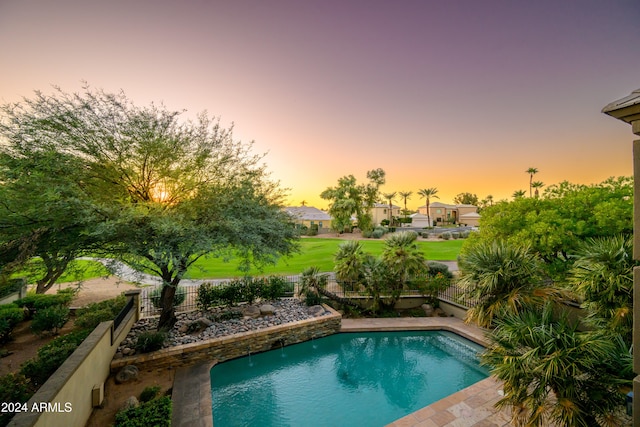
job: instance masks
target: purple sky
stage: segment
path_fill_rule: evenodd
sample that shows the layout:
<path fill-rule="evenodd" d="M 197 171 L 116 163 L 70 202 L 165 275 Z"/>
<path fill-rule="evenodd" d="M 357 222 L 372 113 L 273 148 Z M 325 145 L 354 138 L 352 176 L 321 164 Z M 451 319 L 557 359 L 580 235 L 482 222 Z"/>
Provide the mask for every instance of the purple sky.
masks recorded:
<path fill-rule="evenodd" d="M 290 189 L 290 204 L 304 201 L 322 208 L 327 207 L 318 194 L 347 173 L 364 180 L 367 170 L 380 167 L 387 172 L 386 192 L 437 187 L 442 202 L 451 202 L 456 193 L 467 192 L 508 199 L 515 190 L 528 190 L 527 167 L 540 169 L 535 178 L 549 185 L 565 180 L 589 184 L 614 176 L 631 175 L 631 130 L 628 126 L 600 113 L 602 107 L 640 87 L 640 1 L 518 1 L 478 0 L 456 1 L 267 1 L 176 1 L 0 0 L 1 77 L 0 102 L 13 102 L 56 84 L 66 91 L 79 91 L 83 81 L 108 91 L 123 90 L 138 106 L 161 101 L 170 109 L 187 109 L 187 117 L 206 109 L 228 126 L 234 122 L 236 139 L 255 142 L 256 152 L 269 152 L 265 160 L 276 179 Z M 414 195 L 408 205 L 414 208 L 425 203 Z"/>

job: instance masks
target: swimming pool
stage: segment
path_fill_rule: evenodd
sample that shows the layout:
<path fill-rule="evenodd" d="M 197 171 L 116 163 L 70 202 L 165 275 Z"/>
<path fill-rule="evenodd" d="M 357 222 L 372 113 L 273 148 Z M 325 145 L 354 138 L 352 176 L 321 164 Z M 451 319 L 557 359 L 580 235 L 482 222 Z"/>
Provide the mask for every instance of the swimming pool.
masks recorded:
<path fill-rule="evenodd" d="M 215 427 L 240 426 L 383 426 L 391 422 L 488 377 L 488 372 L 478 365 L 476 354 L 482 347 L 453 333 L 437 331 L 343 333 L 221 363 L 211 368 L 212 406 Z"/>

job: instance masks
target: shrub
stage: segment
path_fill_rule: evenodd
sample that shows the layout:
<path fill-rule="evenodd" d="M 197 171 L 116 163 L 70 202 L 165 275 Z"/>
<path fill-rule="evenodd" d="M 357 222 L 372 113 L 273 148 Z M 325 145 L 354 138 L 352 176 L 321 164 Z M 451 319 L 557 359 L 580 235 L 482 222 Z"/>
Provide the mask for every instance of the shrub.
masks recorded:
<path fill-rule="evenodd" d="M 21 307 L 24 307 L 28 309 L 32 312 L 46 308 L 61 305 L 67 306 L 71 303 L 77 291 L 71 288 L 67 288 L 58 291 L 56 294 L 39 294 L 31 293 L 23 298 L 16 301 L 15 304 Z"/>
<path fill-rule="evenodd" d="M 46 331 L 51 331 L 56 335 L 68 320 L 70 311 L 69 308 L 63 305 L 58 305 L 39 309 L 33 317 L 31 328 L 34 333 L 39 334 Z"/>
<path fill-rule="evenodd" d="M 380 227 L 376 227 L 373 231 L 372 233 L 372 237 L 375 238 L 381 238 L 385 233 L 384 229 Z"/>
<path fill-rule="evenodd" d="M 136 350 L 141 353 L 146 353 L 159 350 L 161 349 L 166 338 L 166 333 L 162 331 L 147 331 L 139 334 L 135 345 Z"/>
<path fill-rule="evenodd" d="M 248 277 L 248 276 L 238 280 L 239 284 L 238 285 L 240 289 L 239 291 L 239 295 L 237 295 L 238 300 L 235 302 L 247 302 L 251 304 L 259 297 L 261 296 L 263 287 L 267 283 L 265 279 Z"/>
<path fill-rule="evenodd" d="M 34 393 L 28 379 L 24 375 L 10 373 L 0 377 L 0 402 L 11 403 L 24 403 L 28 401 Z M 15 414 L 11 412 L 4 412 L 0 412 L 0 425 L 6 426 Z"/>
<path fill-rule="evenodd" d="M 118 412 L 115 418 L 115 427 L 145 427 L 149 426 L 162 427 L 170 427 L 171 423 L 172 403 L 171 398 L 166 395 L 142 404 L 139 406 L 126 409 Z"/>
<path fill-rule="evenodd" d="M 362 236 L 362 237 L 367 238 L 371 238 L 373 233 L 373 230 L 365 230 L 361 232 Z"/>
<path fill-rule="evenodd" d="M 161 297 L 162 287 L 155 287 L 149 294 L 149 298 L 152 302 L 155 308 L 158 309 L 162 308 Z M 186 298 L 186 291 L 184 287 L 178 286 L 176 290 L 175 296 L 173 304 L 173 307 L 176 307 L 183 303 Z"/>
<path fill-rule="evenodd" d="M 228 306 L 232 306 L 237 304 L 242 301 L 243 285 L 242 280 L 238 279 L 237 279 L 221 284 L 220 294 L 221 300 L 224 304 Z"/>
<path fill-rule="evenodd" d="M 460 237 L 460 233 L 458 232 L 451 232 L 451 237 L 454 239 L 459 239 Z"/>
<path fill-rule="evenodd" d="M 427 264 L 428 269 L 427 274 L 430 277 L 435 277 L 439 273 L 450 279 L 454 276 L 449 270 L 447 265 L 439 262 L 433 261 L 429 261 Z"/>
<path fill-rule="evenodd" d="M 311 306 L 318 305 L 322 304 L 322 298 L 320 295 L 313 292 L 307 292 L 305 295 L 305 303 L 307 306 Z"/>
<path fill-rule="evenodd" d="M 29 360 L 21 366 L 20 373 L 30 380 L 34 386 L 39 386 L 43 384 L 74 351 L 91 332 L 87 330 L 79 330 L 57 338 L 52 341 L 38 350 L 37 357 Z"/>
<path fill-rule="evenodd" d="M 288 282 L 284 277 L 280 276 L 269 276 L 266 281 L 263 287 L 261 294 L 261 298 L 267 300 L 275 300 L 281 298 L 285 293 L 290 291 L 293 292 L 293 284 Z"/>
<path fill-rule="evenodd" d="M 156 398 L 161 389 L 160 386 L 148 386 L 141 392 L 139 401 L 142 402 L 146 402 L 150 401 L 155 398 Z"/>
<path fill-rule="evenodd" d="M 470 232 L 469 230 L 465 230 L 461 232 L 460 235 L 461 238 L 464 239 L 468 238 L 470 234 Z"/>
<path fill-rule="evenodd" d="M 24 319 L 24 310 L 21 308 L 14 304 L 8 304 L 0 306 L 0 343 L 6 342 L 10 337 L 12 332 L 16 325 Z"/>
<path fill-rule="evenodd" d="M 117 297 L 97 303 L 92 303 L 85 307 L 76 311 L 75 327 L 94 329 L 99 323 L 104 321 L 113 320 L 125 306 L 127 302 L 127 297 L 121 295 Z"/>
<path fill-rule="evenodd" d="M 441 239 L 448 240 L 452 238 L 452 236 L 451 232 L 446 231 L 442 233 L 441 232 L 440 237 Z"/>
<path fill-rule="evenodd" d="M 199 309 L 203 311 L 207 311 L 212 308 L 222 303 L 221 290 L 220 286 L 209 282 L 205 282 L 198 287 L 196 302 Z"/>

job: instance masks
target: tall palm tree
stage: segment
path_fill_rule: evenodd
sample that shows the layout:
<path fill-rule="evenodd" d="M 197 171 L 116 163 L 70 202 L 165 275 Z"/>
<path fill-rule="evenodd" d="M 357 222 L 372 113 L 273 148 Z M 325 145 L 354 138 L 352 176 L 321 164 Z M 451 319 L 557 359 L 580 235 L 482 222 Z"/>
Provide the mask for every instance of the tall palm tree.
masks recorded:
<path fill-rule="evenodd" d="M 404 204 L 404 209 L 405 219 L 407 215 L 407 201 L 413 193 L 412 191 L 408 191 L 402 192 L 402 191 L 397 193 L 403 198 Z"/>
<path fill-rule="evenodd" d="M 393 192 L 389 193 L 383 193 L 384 200 L 388 200 L 389 206 L 388 217 L 389 215 L 389 226 L 392 226 L 393 219 L 392 212 L 392 206 L 393 208 L 392 202 L 395 198 L 397 194 L 397 192 Z"/>
<path fill-rule="evenodd" d="M 579 322 L 569 320 L 566 310 L 557 310 L 557 306 L 549 302 L 540 309 L 507 314 L 496 321 L 496 327 L 486 335 L 491 343 L 481 356 L 482 363 L 489 366 L 492 374 L 504 382 L 504 397 L 496 403 L 497 408 L 511 407 L 515 425 L 537 427 L 552 425 L 572 427 L 585 426 L 616 426 L 623 425 L 619 418 L 621 402 L 625 399 L 620 389 L 631 384 L 633 374 L 631 353 L 619 335 L 601 329 L 578 331 Z"/>
<path fill-rule="evenodd" d="M 436 195 L 438 192 L 437 188 L 433 187 L 431 188 L 427 188 L 419 190 L 418 193 L 420 196 L 425 197 L 426 201 L 426 208 L 429 226 L 430 228 L 432 224 L 430 216 L 430 198 L 438 198 L 440 197 Z"/>
<path fill-rule="evenodd" d="M 515 190 L 512 196 L 514 199 L 518 199 L 524 197 L 526 194 L 527 193 L 523 190 Z"/>
<path fill-rule="evenodd" d="M 524 171 L 530 175 L 530 197 L 532 197 L 532 192 L 533 174 L 534 176 L 537 172 L 538 174 L 538 169 L 533 167 L 531 167 Z"/>
<path fill-rule="evenodd" d="M 539 197 L 539 189 L 541 189 L 544 185 L 544 183 L 540 181 L 536 181 L 531 184 L 532 189 L 533 188 L 535 188 L 534 196 L 537 198 Z"/>

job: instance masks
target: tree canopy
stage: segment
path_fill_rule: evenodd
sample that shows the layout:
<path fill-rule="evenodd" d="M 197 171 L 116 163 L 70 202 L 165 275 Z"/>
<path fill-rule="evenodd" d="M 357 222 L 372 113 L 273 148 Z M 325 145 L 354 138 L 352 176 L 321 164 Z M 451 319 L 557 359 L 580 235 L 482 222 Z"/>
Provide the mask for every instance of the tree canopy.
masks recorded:
<path fill-rule="evenodd" d="M 358 227 L 364 232 L 371 230 L 373 225 L 371 210 L 379 196 L 379 189 L 385 182 L 385 171 L 379 168 L 367 172 L 368 183 L 364 184 L 358 184 L 356 178 L 352 175 L 345 176 L 340 178 L 336 187 L 329 187 L 322 192 L 320 196 L 324 199 L 331 201 L 329 213 L 333 218 L 332 226 L 339 232 L 350 229 L 352 216 L 356 216 L 358 223 Z"/>
<path fill-rule="evenodd" d="M 82 94 L 67 94 L 59 90 L 51 97 L 36 91 L 36 98 L 3 107 L 4 118 L 0 130 L 6 142 L 0 150 L 0 180 L 8 184 L 2 191 L 12 197 L 1 207 L 12 214 L 2 226 L 0 237 L 5 244 L 31 236 L 31 246 L 55 253 L 59 246 L 58 237 L 71 242 L 67 250 L 76 255 L 88 250 L 103 250 L 139 269 L 146 268 L 163 279 L 161 327 L 171 327 L 175 321 L 173 302 L 176 287 L 192 263 L 202 256 L 230 257 L 239 256 L 245 261 L 244 266 L 275 261 L 279 256 L 295 250 L 295 232 L 281 206 L 283 193 L 270 178 L 260 156 L 251 153 L 251 144 L 244 144 L 233 139 L 232 128 L 226 129 L 203 113 L 194 121 L 180 121 L 180 112 L 168 110 L 162 106 L 137 107 L 123 94 L 111 94 L 86 88 Z M 23 200 L 17 200 L 24 185 L 43 190 L 39 193 L 22 193 Z M 41 229 L 57 237 L 54 243 L 41 238 Z M 22 206 L 37 221 L 25 221 Z M 66 230 L 73 226 L 77 227 L 77 240 Z"/>

